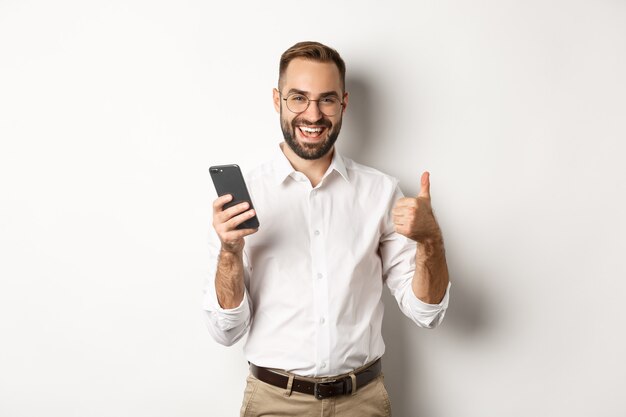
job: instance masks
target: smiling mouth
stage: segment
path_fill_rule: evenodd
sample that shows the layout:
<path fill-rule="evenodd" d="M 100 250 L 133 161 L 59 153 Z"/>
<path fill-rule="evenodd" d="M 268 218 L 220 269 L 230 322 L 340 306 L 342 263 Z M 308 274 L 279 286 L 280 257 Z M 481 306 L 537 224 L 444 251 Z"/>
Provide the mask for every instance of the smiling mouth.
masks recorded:
<path fill-rule="evenodd" d="M 326 127 L 322 126 L 297 126 L 298 131 L 299 130 L 301 134 L 304 138 L 313 139 L 318 139 L 327 129 Z"/>

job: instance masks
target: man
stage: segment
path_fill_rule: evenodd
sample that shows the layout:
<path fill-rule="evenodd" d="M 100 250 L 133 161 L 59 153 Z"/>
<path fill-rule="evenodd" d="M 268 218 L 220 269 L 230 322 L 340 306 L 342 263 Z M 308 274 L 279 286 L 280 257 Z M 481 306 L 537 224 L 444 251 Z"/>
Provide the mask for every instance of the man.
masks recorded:
<path fill-rule="evenodd" d="M 442 322 L 448 303 L 449 282 L 441 231 L 432 213 L 427 172 L 422 175 L 418 198 L 403 198 L 396 179 L 340 156 L 334 147 L 348 102 L 348 94 L 345 90 L 345 63 L 335 50 L 316 42 L 301 42 L 288 49 L 281 57 L 278 88 L 273 91 L 274 106 L 280 117 L 284 140 L 276 150 L 276 157 L 251 172 L 246 179 L 256 211 L 243 203 L 224 210 L 223 205 L 232 199 L 229 195 L 217 198 L 213 205 L 213 219 L 212 264 L 204 301 L 208 330 L 219 343 L 230 346 L 248 332 L 244 351 L 251 369 L 240 416 L 391 416 L 389 400 L 383 384 L 380 359 L 384 352 L 381 330 L 383 312 L 382 287 L 387 284 L 403 312 L 421 327 L 432 328 Z M 261 228 L 239 230 L 234 227 L 255 215 L 258 210 Z"/>

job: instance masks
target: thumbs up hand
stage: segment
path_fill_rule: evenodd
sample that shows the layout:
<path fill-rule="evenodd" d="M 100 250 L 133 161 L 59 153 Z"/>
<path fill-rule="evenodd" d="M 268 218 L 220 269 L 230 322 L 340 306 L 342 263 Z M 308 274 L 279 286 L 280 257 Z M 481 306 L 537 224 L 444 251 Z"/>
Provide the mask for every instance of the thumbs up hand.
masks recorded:
<path fill-rule="evenodd" d="M 421 177 L 421 185 L 419 194 L 416 198 L 405 197 L 398 200 L 392 212 L 396 232 L 418 242 L 423 242 L 429 240 L 441 240 L 441 232 L 433 213 L 431 205 L 429 172 L 424 172 Z"/>

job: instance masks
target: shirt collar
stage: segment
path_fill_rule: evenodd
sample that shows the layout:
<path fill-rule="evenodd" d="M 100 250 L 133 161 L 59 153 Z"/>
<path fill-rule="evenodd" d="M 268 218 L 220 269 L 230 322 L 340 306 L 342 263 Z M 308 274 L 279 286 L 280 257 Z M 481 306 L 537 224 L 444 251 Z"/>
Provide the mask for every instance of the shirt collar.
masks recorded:
<path fill-rule="evenodd" d="M 279 144 L 276 148 L 277 152 L 273 160 L 275 180 L 277 184 L 281 184 L 286 178 L 296 172 L 292 165 L 284 154 Z M 329 175 L 332 171 L 336 171 L 343 177 L 346 182 L 350 182 L 347 171 L 343 158 L 339 153 L 335 146 L 331 163 L 327 171 L 324 175 L 324 178 Z"/>
<path fill-rule="evenodd" d="M 346 167 L 342 156 L 340 155 L 335 146 L 334 151 L 333 158 L 329 167 L 328 173 L 332 172 L 332 169 L 336 171 L 343 177 L 345 181 L 349 183 L 349 179 Z"/>

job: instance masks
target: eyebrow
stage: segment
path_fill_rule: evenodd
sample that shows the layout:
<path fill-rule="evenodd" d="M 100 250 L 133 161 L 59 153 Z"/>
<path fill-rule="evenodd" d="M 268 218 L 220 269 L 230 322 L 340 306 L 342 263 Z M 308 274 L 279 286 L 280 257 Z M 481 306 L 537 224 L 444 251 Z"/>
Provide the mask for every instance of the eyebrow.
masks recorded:
<path fill-rule="evenodd" d="M 287 93 L 287 95 L 295 93 L 304 95 L 308 97 L 309 93 L 309 92 L 293 88 L 291 88 Z M 319 95 L 319 97 L 323 97 L 334 96 L 339 98 L 339 96 L 336 92 L 331 90 L 331 91 L 324 92 Z"/>

